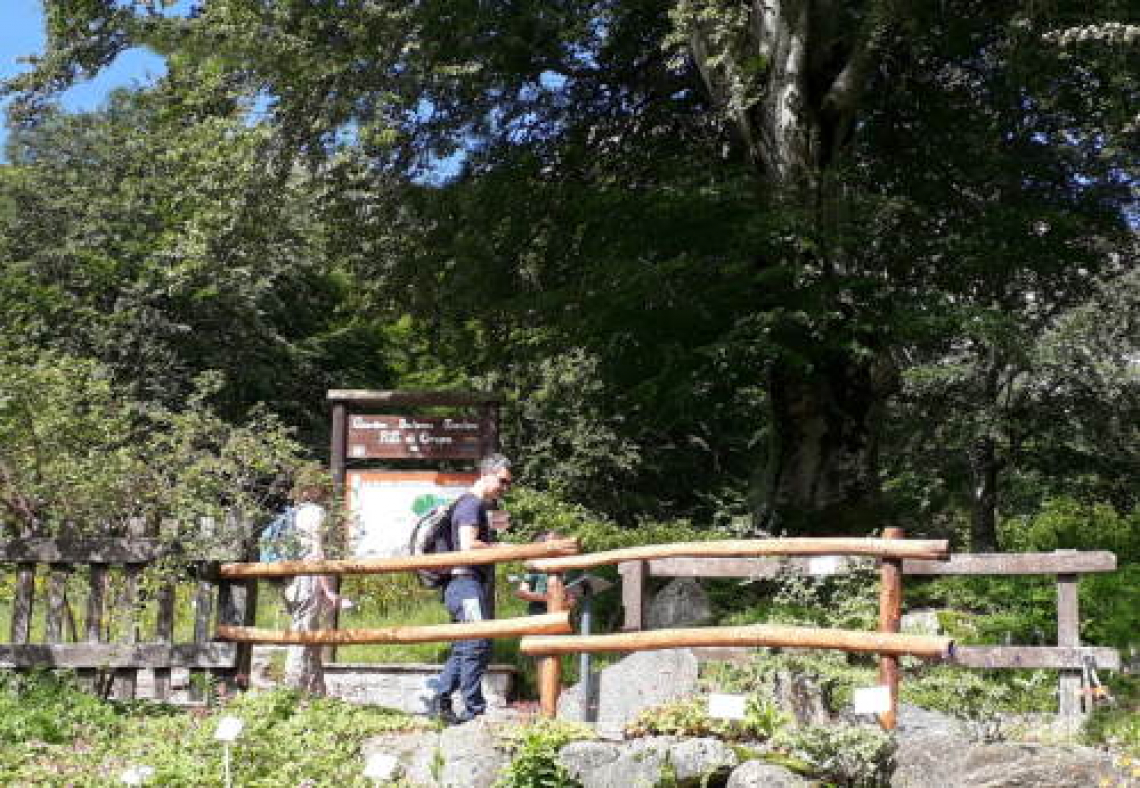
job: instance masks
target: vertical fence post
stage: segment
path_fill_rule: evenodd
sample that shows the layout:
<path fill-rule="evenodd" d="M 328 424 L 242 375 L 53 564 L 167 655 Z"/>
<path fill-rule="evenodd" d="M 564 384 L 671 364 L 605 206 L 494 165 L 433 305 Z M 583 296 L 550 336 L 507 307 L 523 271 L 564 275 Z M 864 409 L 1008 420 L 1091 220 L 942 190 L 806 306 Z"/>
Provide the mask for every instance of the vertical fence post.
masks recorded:
<path fill-rule="evenodd" d="M 1057 574 L 1057 640 L 1058 646 L 1076 647 L 1080 645 L 1079 626 L 1078 574 Z M 1081 670 L 1061 670 L 1059 677 L 1059 714 L 1065 722 L 1072 723 L 1081 717 Z M 1057 553 L 1074 552 L 1070 550 L 1060 551 Z"/>
<path fill-rule="evenodd" d="M 540 701 L 541 712 L 544 717 L 553 719 L 556 715 L 561 683 L 561 657 L 557 655 L 549 655 L 541 658 L 539 666 Z M 568 607 L 563 579 L 560 574 L 550 574 L 548 581 L 547 592 L 548 612 L 552 613 L 566 611 Z"/>
<path fill-rule="evenodd" d="M 618 569 L 622 579 L 622 600 L 624 611 L 624 620 L 623 631 L 640 631 L 644 629 L 644 605 L 645 579 L 647 572 L 648 562 L 641 561 L 620 562 Z"/>
<path fill-rule="evenodd" d="M 881 558 L 880 563 L 881 582 L 879 610 L 879 632 L 896 633 L 900 630 L 902 589 L 902 563 L 900 559 Z M 894 730 L 897 720 L 899 673 L 899 661 L 897 656 L 879 655 L 879 684 L 888 688 L 890 701 L 889 709 L 879 715 L 880 726 L 885 730 Z M 887 539 L 899 539 L 903 537 L 903 529 L 891 527 L 884 529 L 883 537 Z"/>

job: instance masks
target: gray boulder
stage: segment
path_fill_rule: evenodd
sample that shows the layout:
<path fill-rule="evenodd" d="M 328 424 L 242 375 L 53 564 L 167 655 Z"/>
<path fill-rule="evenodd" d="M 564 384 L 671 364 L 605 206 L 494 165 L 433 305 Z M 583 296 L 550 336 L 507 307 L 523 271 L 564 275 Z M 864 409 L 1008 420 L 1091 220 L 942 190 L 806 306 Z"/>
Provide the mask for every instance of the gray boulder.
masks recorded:
<path fill-rule="evenodd" d="M 597 732 L 602 738 L 620 739 L 627 724 L 633 721 L 644 708 L 695 695 L 697 691 L 698 663 L 692 652 L 685 648 L 635 653 L 602 670 L 597 678 L 598 688 Z M 558 713 L 559 718 L 579 721 L 583 720 L 580 683 L 562 693 L 559 700 Z"/>
<path fill-rule="evenodd" d="M 944 788 L 948 786 L 968 786 L 972 788 L 1074 788 L 1101 785 L 1103 780 L 1119 779 L 1110 755 L 1091 748 L 1007 742 L 999 743 L 980 743 L 971 738 L 963 723 L 940 713 L 905 706 L 900 709 L 899 724 L 896 735 L 895 769 L 891 778 L 891 788 Z"/>
<path fill-rule="evenodd" d="M 712 609 L 708 595 L 695 578 L 678 578 L 671 581 L 655 595 L 648 608 L 646 615 L 646 624 L 648 629 L 658 629 L 699 626 L 712 622 Z"/>
<path fill-rule="evenodd" d="M 365 762 L 374 754 L 381 753 L 395 757 L 400 765 L 394 777 L 402 777 L 413 786 L 430 786 L 436 784 L 434 773 L 438 773 L 440 763 L 443 756 L 439 745 L 440 735 L 434 731 L 412 731 L 387 734 L 375 737 L 366 741 L 362 747 L 362 755 Z"/>
<path fill-rule="evenodd" d="M 721 741 L 714 739 L 680 739 L 672 737 L 649 737 L 620 743 L 608 742 L 577 742 L 566 745 L 559 753 L 559 760 L 585 788 L 630 788 L 656 785 L 664 781 L 685 786 L 707 784 L 719 776 L 722 781 L 738 761 L 734 752 Z"/>
<path fill-rule="evenodd" d="M 773 676 L 772 691 L 772 699 L 777 706 L 792 717 L 798 725 L 824 725 L 832 721 L 835 715 L 831 712 L 829 688 L 817 679 L 807 675 L 785 671 L 779 671 Z"/>
<path fill-rule="evenodd" d="M 510 761 L 510 755 L 500 747 L 491 725 L 484 716 L 468 723 L 447 728 L 440 735 L 439 746 L 444 758 L 438 785 L 442 788 L 482 788 L 493 785 L 499 773 Z"/>
<path fill-rule="evenodd" d="M 725 788 L 799 788 L 811 785 L 811 781 L 783 767 L 760 760 L 750 760 L 742 764 L 732 771 Z"/>

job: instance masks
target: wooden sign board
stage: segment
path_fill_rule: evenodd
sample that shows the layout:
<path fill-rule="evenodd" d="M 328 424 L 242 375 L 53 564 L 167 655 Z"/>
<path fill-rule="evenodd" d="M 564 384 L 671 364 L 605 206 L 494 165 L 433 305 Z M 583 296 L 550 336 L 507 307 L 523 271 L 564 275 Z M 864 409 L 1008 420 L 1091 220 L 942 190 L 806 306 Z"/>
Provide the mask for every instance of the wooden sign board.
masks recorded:
<path fill-rule="evenodd" d="M 486 438 L 484 426 L 479 420 L 465 416 L 361 415 L 349 415 L 347 443 L 347 457 L 354 459 L 478 459 L 482 457 Z"/>

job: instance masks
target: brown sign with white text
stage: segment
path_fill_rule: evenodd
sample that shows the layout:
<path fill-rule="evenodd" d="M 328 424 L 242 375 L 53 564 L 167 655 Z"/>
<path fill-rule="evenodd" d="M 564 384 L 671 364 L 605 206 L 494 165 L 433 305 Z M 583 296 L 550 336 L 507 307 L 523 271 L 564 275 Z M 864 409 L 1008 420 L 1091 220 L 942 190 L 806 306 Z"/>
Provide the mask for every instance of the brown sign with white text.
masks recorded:
<path fill-rule="evenodd" d="M 350 415 L 348 425 L 347 454 L 350 459 L 479 459 L 483 452 L 484 438 L 482 426 L 477 419 L 461 416 Z"/>

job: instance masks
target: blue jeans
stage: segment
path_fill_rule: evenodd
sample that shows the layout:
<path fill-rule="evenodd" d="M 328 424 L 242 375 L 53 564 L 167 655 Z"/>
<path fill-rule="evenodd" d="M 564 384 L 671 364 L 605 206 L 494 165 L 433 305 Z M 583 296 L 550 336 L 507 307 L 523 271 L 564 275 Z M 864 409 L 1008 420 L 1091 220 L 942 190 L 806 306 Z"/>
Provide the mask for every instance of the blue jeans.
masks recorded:
<path fill-rule="evenodd" d="M 446 700 L 457 688 L 461 693 L 467 713 L 473 715 L 483 714 L 486 709 L 486 701 L 482 693 L 481 682 L 491 657 L 491 641 L 487 639 L 454 641 L 449 657 L 436 681 L 436 692 Z M 488 619 L 487 590 L 477 578 L 464 576 L 451 579 L 444 590 L 444 601 L 453 622 L 458 623 Z"/>

